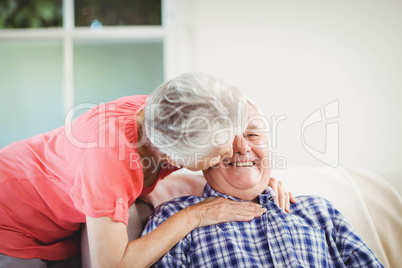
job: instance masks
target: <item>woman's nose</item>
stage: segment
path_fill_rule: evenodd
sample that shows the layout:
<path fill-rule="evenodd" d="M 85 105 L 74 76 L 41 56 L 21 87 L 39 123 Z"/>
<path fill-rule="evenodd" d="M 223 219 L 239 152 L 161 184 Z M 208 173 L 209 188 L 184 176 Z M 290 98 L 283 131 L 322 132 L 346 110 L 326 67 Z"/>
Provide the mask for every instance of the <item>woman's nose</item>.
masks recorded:
<path fill-rule="evenodd" d="M 248 143 L 246 139 L 242 136 L 236 136 L 234 140 L 233 147 L 233 152 L 235 153 L 239 152 L 237 153 L 245 154 L 251 150 L 251 148 Z"/>
<path fill-rule="evenodd" d="M 231 145 L 230 148 L 228 152 L 226 153 L 222 159 L 225 158 L 231 158 L 233 155 L 233 149 Z"/>

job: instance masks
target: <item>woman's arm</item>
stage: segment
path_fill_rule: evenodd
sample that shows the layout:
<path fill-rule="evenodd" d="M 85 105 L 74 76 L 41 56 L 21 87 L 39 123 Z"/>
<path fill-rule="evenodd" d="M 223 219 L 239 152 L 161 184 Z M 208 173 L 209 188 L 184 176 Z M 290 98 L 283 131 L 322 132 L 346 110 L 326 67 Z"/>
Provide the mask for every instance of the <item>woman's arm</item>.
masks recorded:
<path fill-rule="evenodd" d="M 124 223 L 114 221 L 108 217 L 92 218 L 87 216 L 87 223 L 89 243 L 92 265 L 95 267 L 134 267 L 148 267 L 154 263 L 160 258 L 185 236 L 194 229 L 200 227 L 230 221 L 251 221 L 253 218 L 261 216 L 265 209 L 258 204 L 251 202 L 238 202 L 222 198 L 208 198 L 208 199 L 180 211 L 169 218 L 154 230 L 148 234 L 134 241 L 128 242 L 127 227 Z"/>

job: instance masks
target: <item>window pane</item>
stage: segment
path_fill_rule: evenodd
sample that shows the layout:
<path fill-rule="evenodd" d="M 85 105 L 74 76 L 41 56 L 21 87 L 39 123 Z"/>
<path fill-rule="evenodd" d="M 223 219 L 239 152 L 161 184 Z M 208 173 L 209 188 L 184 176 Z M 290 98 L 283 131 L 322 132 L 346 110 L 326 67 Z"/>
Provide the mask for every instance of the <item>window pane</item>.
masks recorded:
<path fill-rule="evenodd" d="M 99 26 L 106 25 L 104 26 L 121 25 L 161 25 L 161 0 L 75 0 L 75 26 Z"/>
<path fill-rule="evenodd" d="M 0 135 L 0 148 L 1 148 L 15 141 L 27 138 L 53 129 L 63 125 L 64 121 L 63 111 L 62 86 L 63 77 L 62 58 L 62 43 L 52 42 L 43 43 L 23 41 L 19 42 L 9 42 L 1 41 L 0 46 L 0 123 L 1 128 Z"/>
<path fill-rule="evenodd" d="M 62 0 L 37 0 L 33 1 L 21 0 L 0 0 L 0 29 L 5 28 L 34 28 L 57 27 L 62 27 Z"/>
<path fill-rule="evenodd" d="M 81 42 L 74 45 L 74 91 L 75 104 L 91 103 L 94 105 L 100 102 L 107 102 L 125 96 L 141 94 L 148 94 L 157 86 L 163 82 L 163 46 L 161 42 L 128 43 L 83 43 Z M 85 110 L 81 109 L 76 115 L 82 114 Z"/>

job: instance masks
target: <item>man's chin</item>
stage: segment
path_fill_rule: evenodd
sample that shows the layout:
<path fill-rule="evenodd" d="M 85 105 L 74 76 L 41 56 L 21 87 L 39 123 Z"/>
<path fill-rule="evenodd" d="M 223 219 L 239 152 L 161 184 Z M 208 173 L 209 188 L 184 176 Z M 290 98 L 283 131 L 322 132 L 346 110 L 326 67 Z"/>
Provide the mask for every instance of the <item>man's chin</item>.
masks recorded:
<path fill-rule="evenodd" d="M 231 185 L 235 188 L 239 190 L 249 190 L 259 186 L 261 184 L 261 180 L 256 180 L 255 178 L 252 180 L 245 180 L 244 177 L 239 177 L 231 181 Z"/>

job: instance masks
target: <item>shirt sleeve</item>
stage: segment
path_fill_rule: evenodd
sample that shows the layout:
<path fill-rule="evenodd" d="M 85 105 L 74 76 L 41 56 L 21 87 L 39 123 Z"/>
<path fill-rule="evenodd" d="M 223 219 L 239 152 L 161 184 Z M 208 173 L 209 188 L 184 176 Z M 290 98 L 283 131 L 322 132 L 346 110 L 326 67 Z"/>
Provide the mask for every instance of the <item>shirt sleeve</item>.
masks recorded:
<path fill-rule="evenodd" d="M 143 188 L 143 177 L 141 161 L 138 149 L 137 122 L 136 118 L 139 111 L 144 107 L 147 96 L 140 95 L 124 97 L 108 103 L 101 104 L 90 109 L 65 127 L 66 145 L 69 149 L 69 153 L 64 156 L 69 158 L 73 177 L 69 191 L 70 196 L 76 208 L 83 213 L 91 217 L 109 216 L 115 221 L 123 222 L 127 225 L 129 214 L 129 208 L 140 194 Z"/>
<path fill-rule="evenodd" d="M 342 259 L 347 267 L 371 267 L 375 268 L 383 266 L 379 260 L 367 245 L 361 238 L 357 233 L 353 227 L 348 223 L 344 217 L 339 211 L 335 209 L 329 201 L 326 201 L 328 206 L 328 210 L 330 214 L 331 219 L 333 223 L 333 237 Z"/>
<path fill-rule="evenodd" d="M 138 151 L 130 147 L 125 134 L 126 129 L 133 125 L 132 120 L 126 122 L 121 118 L 108 119 L 106 123 L 92 120 L 88 120 L 87 126 L 79 126 L 85 130 L 82 140 L 90 142 L 95 141 L 96 145 L 91 148 L 80 148 L 74 173 L 74 182 L 70 191 L 71 198 L 76 208 L 88 216 L 96 218 L 98 217 L 107 216 L 118 222 L 128 223 L 129 213 L 129 207 L 141 193 L 143 186 L 143 179 L 141 161 Z"/>
<path fill-rule="evenodd" d="M 151 267 L 158 267 L 156 268 L 165 267 L 191 267 L 190 256 L 190 249 L 189 242 L 187 236 L 182 239 L 169 251 Z M 163 204 L 156 208 L 149 220 L 141 236 L 143 236 L 149 233 L 155 229 L 172 215 L 184 208 L 176 202 L 172 201 Z"/>
<path fill-rule="evenodd" d="M 113 156 L 108 156 L 106 151 L 96 150 L 95 151 L 86 153 L 81 162 L 77 167 L 74 184 L 70 191 L 70 195 L 76 208 L 88 216 L 96 218 L 98 217 L 107 216 L 117 221 L 127 224 L 129 215 L 129 207 L 140 193 L 142 189 L 142 173 L 135 170 L 131 170 L 126 166 L 124 162 L 115 160 Z"/>
<path fill-rule="evenodd" d="M 177 244 L 159 260 L 152 267 L 158 268 L 167 267 L 180 267 L 182 268 L 191 267 L 191 265 L 189 261 L 189 244 L 187 238 L 184 238 Z"/>

